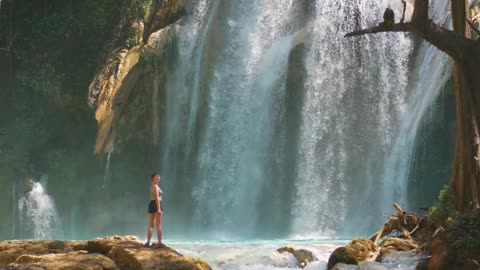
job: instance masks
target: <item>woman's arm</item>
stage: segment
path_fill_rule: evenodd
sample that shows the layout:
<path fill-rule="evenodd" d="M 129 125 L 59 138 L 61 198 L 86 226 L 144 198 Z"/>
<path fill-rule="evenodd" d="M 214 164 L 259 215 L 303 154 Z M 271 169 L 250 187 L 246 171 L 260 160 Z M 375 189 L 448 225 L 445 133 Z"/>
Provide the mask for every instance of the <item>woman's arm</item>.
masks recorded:
<path fill-rule="evenodd" d="M 157 186 L 155 186 L 155 197 L 157 208 L 157 212 L 160 213 L 161 213 L 160 202 L 159 191 L 159 187 Z"/>

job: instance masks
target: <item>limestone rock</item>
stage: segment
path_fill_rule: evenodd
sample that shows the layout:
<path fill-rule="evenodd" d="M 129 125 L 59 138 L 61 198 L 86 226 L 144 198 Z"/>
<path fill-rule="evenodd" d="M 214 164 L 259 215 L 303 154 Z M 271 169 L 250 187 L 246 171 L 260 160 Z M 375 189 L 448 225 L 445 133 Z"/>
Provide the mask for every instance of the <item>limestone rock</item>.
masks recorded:
<path fill-rule="evenodd" d="M 295 249 L 292 247 L 287 246 L 277 249 L 277 252 L 281 253 L 285 253 L 286 252 L 290 253 L 295 257 L 298 262 L 300 267 L 304 267 L 310 262 L 317 260 L 317 259 L 311 251 L 303 249 Z"/>
<path fill-rule="evenodd" d="M 87 244 L 86 250 L 91 253 L 99 253 L 105 255 L 107 255 L 114 246 L 118 246 L 129 247 L 137 248 L 142 246 L 137 237 L 133 236 L 110 236 L 108 237 L 98 238 L 88 241 Z"/>
<path fill-rule="evenodd" d="M 86 254 L 82 252 L 69 252 L 71 253 L 57 254 L 35 255 L 23 255 L 17 258 L 14 264 L 9 265 L 8 269 L 37 269 L 60 270 L 65 269 L 88 270 L 116 270 L 117 268 L 114 262 L 105 256 L 97 253 L 91 254 Z"/>
<path fill-rule="evenodd" d="M 74 251 L 87 250 L 87 241 L 68 241 L 70 242 L 66 242 L 66 245 L 72 249 Z"/>
<path fill-rule="evenodd" d="M 138 269 L 147 270 L 161 269 L 184 270 L 211 270 L 210 266 L 202 260 L 188 257 L 182 255 L 169 247 L 156 248 L 136 247 L 116 246 L 108 253 L 108 257 L 112 259 L 121 270 L 134 270 Z"/>
<path fill-rule="evenodd" d="M 369 239 L 361 237 L 356 237 L 358 238 L 354 238 L 351 242 L 353 244 L 359 243 L 364 246 L 370 251 L 376 251 L 377 248 L 374 242 Z"/>
<path fill-rule="evenodd" d="M 98 270 L 109 269 L 123 269 L 127 270 L 131 269 L 140 270 L 158 269 L 181 270 L 211 270 L 210 266 L 202 260 L 184 256 L 173 249 L 166 246 L 147 248 L 134 236 L 113 236 L 107 237 L 99 238 L 88 241 L 72 241 L 68 242 L 56 241 L 0 241 L 0 269 L 4 270 L 17 269 L 15 270 L 60 269 Z"/>
<path fill-rule="evenodd" d="M 55 254 L 60 253 L 64 253 L 72 251 L 72 248 L 67 245 L 63 242 L 59 241 L 48 241 L 44 240 L 30 241 L 6 241 L 0 242 L 0 268 L 14 262 L 22 255 L 41 255 L 53 253 Z"/>
<path fill-rule="evenodd" d="M 357 254 L 353 247 L 350 245 L 346 245 L 348 246 L 340 247 L 334 250 L 334 252 L 330 255 L 327 266 L 327 269 L 331 269 L 338 263 L 351 264 L 355 265 L 359 263 L 363 259 L 361 253 Z"/>
<path fill-rule="evenodd" d="M 357 265 L 361 262 L 365 261 L 371 257 L 372 253 L 376 251 L 376 246 L 371 240 L 363 238 L 354 238 L 347 246 L 337 248 L 330 256 L 327 266 L 328 269 L 332 269 L 338 263 L 350 264 Z"/>

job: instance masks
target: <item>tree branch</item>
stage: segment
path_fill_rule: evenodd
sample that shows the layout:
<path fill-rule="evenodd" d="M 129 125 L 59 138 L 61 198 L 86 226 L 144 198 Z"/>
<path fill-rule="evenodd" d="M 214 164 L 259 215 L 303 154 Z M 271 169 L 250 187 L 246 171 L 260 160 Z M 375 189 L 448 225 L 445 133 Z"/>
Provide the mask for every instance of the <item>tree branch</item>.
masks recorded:
<path fill-rule="evenodd" d="M 381 24 L 377 26 L 369 28 L 351 32 L 346 34 L 344 37 L 348 37 L 357 36 L 368 34 L 374 34 L 384 32 L 412 32 L 414 28 L 413 24 L 411 23 L 399 23 L 389 27 Z"/>
<path fill-rule="evenodd" d="M 345 37 L 358 36 L 368 34 L 372 34 L 384 32 L 412 32 L 416 34 L 432 44 L 439 49 L 443 51 L 455 59 L 459 59 L 463 57 L 463 52 L 471 41 L 460 34 L 444 28 L 436 24 L 431 20 L 426 20 L 426 21 L 403 23 L 397 23 L 390 27 L 383 24 L 373 27 L 365 29 L 354 31 L 346 34 Z"/>

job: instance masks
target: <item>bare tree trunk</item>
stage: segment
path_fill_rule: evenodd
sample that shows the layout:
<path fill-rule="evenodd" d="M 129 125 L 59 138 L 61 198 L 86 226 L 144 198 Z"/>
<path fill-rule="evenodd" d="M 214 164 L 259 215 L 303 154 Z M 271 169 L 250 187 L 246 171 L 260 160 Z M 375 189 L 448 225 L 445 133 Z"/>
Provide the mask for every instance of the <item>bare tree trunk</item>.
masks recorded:
<path fill-rule="evenodd" d="M 454 74 L 455 84 L 457 135 L 455 157 L 452 170 L 451 184 L 456 192 L 456 209 L 461 212 L 470 207 L 478 208 L 478 197 L 476 185 L 479 169 L 479 164 L 476 159 L 478 148 L 478 133 L 476 121 L 478 121 L 478 110 L 473 98 L 475 90 L 470 88 L 466 74 L 469 70 L 465 67 L 460 59 L 455 59 L 455 70 Z M 471 30 L 467 22 L 469 15 L 467 4 L 465 0 L 451 0 L 453 26 L 455 32 L 467 38 L 471 38 Z"/>

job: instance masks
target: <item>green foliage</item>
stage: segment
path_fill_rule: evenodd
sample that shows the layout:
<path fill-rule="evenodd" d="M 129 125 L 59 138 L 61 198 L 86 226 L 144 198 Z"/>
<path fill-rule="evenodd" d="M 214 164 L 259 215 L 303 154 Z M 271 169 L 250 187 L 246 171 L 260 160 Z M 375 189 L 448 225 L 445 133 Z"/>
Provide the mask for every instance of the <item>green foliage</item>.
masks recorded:
<path fill-rule="evenodd" d="M 63 78 L 63 74 L 57 73 L 52 65 L 47 63 L 37 68 L 18 72 L 17 78 L 21 85 L 31 89 L 35 92 L 45 95 L 51 95 L 49 96 L 58 95 L 61 91 L 61 82 Z"/>
<path fill-rule="evenodd" d="M 128 22 L 130 22 L 136 19 L 145 20 L 146 20 L 149 14 L 152 3 L 152 0 L 128 0 L 130 1 L 125 1 L 121 8 L 120 12 L 123 19 L 124 19 Z"/>
<path fill-rule="evenodd" d="M 467 213 L 457 218 L 454 222 L 452 228 L 452 235 L 454 236 L 452 244 L 454 248 L 470 250 L 473 253 L 480 253 L 480 212 L 479 210 L 473 212 Z"/>
<path fill-rule="evenodd" d="M 445 186 L 443 190 L 440 191 L 438 203 L 432 207 L 428 216 L 429 223 L 436 226 L 442 226 L 448 228 L 452 226 L 452 222 L 457 215 L 455 208 L 455 194 L 453 188 L 449 186 Z"/>
<path fill-rule="evenodd" d="M 127 35 L 127 37 L 125 41 L 125 45 L 124 46 L 129 49 L 130 49 L 137 45 L 140 37 L 138 37 L 138 35 L 135 31 L 131 30 L 130 30 Z"/>
<path fill-rule="evenodd" d="M 94 0 L 84 0 L 82 5 L 79 8 L 78 24 L 79 28 L 79 32 L 81 36 L 85 37 L 97 35 L 103 35 L 109 32 L 118 17 L 118 5 L 117 0 L 104 0 L 100 1 Z"/>

